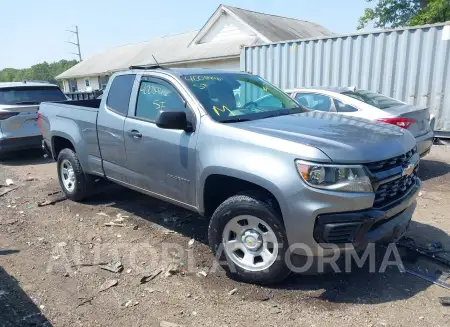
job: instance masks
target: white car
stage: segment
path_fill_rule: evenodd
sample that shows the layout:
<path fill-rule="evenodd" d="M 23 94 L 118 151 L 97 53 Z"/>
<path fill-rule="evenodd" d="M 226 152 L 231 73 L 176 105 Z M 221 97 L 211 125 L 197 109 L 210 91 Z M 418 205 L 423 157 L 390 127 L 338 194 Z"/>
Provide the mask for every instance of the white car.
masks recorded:
<path fill-rule="evenodd" d="M 365 90 L 350 88 L 300 88 L 298 89 L 290 89 L 285 91 L 300 104 L 309 109 L 313 110 L 331 112 L 373 120 L 392 124 L 408 130 L 416 138 L 419 155 L 424 156 L 429 152 L 432 145 L 434 135 L 433 131 L 434 123 L 434 118 L 431 119 L 428 108 L 414 106 L 383 95 Z"/>
<path fill-rule="evenodd" d="M 7 153 L 27 149 L 40 148 L 42 144 L 42 137 L 38 125 L 38 110 L 41 102 L 52 101 L 63 101 L 68 100 L 58 86 L 45 82 L 23 81 L 25 82 L 6 82 L 0 83 L 0 158 Z"/>

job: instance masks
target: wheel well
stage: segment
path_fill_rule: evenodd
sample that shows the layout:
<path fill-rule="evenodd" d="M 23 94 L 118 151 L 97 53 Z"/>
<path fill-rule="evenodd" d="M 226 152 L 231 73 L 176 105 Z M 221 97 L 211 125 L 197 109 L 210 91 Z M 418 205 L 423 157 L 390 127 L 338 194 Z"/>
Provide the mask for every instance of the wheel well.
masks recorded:
<path fill-rule="evenodd" d="M 53 145 L 53 155 L 55 160 L 57 159 L 59 154 L 61 151 L 62 150 L 66 148 L 73 150 L 75 153 L 75 149 L 72 143 L 68 139 L 61 137 L 55 136 L 52 141 Z"/>
<path fill-rule="evenodd" d="M 432 131 L 434 131 L 435 125 L 435 117 L 432 117 L 430 121 L 430 127 Z"/>
<path fill-rule="evenodd" d="M 276 208 L 281 217 L 281 210 L 278 202 L 274 195 L 266 189 L 256 184 L 240 179 L 223 175 L 211 175 L 206 178 L 205 185 L 203 192 L 204 202 L 204 214 L 206 217 L 210 217 L 221 203 L 230 197 L 244 191 L 255 191 L 271 199 L 276 204 Z"/>

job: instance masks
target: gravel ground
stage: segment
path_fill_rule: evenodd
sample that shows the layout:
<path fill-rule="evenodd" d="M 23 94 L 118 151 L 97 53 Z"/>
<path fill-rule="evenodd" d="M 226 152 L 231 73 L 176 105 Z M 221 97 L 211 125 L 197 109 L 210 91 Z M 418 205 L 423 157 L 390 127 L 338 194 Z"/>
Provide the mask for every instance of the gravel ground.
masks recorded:
<path fill-rule="evenodd" d="M 369 273 L 366 268 L 354 269 L 350 274 L 329 274 L 314 276 L 292 275 L 281 285 L 265 287 L 239 283 L 231 280 L 219 269 L 214 269 L 212 255 L 207 245 L 207 221 L 196 215 L 160 201 L 101 181 L 98 188 L 102 190 L 85 203 L 75 203 L 67 200 L 41 207 L 37 204 L 47 200 L 58 200 L 59 185 L 57 181 L 55 163 L 41 158 L 39 153 L 26 152 L 0 162 L 0 185 L 9 178 L 15 182 L 14 190 L 0 197 L 0 326 L 239 326 L 244 325 L 267 326 L 329 326 L 333 325 L 364 326 L 450 326 L 450 308 L 439 305 L 438 296 L 450 296 L 449 291 L 390 267 L 383 273 Z M 436 146 L 421 163 L 420 174 L 423 181 L 423 188 L 408 236 L 425 246 L 439 240 L 446 249 L 450 249 L 450 200 L 450 147 Z M 437 267 L 426 260 L 421 259 L 404 264 L 433 274 Z M 123 271 L 116 273 L 99 268 L 99 263 L 113 263 L 119 261 L 123 266 Z M 107 283 L 118 284 L 103 291 Z M 104 226 L 111 221 L 121 226 Z M 141 284 L 140 279 L 146 276 L 150 280 Z M 208 276 L 197 274 L 202 271 Z"/>

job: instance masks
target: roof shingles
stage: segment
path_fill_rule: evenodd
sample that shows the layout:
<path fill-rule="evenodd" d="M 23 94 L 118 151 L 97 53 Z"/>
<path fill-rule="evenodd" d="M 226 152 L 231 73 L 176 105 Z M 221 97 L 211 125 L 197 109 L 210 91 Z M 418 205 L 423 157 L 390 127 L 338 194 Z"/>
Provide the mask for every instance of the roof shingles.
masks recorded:
<path fill-rule="evenodd" d="M 192 61 L 233 57 L 239 57 L 241 45 L 255 45 L 262 41 L 255 36 L 198 44 L 189 45 L 199 31 L 194 31 L 176 35 L 155 38 L 149 41 L 112 48 L 91 57 L 79 63 L 56 77 L 58 79 L 64 79 L 108 74 L 113 72 L 127 69 L 130 65 L 141 65 L 154 63 L 153 56 L 157 59 L 159 64 L 167 65 Z M 321 26 L 310 22 L 255 12 L 229 6 L 222 5 L 221 7 L 226 8 L 251 27 L 272 42 L 331 35 L 333 34 Z"/>
<path fill-rule="evenodd" d="M 334 34 L 322 26 L 312 22 L 279 16 L 256 12 L 234 7 L 224 5 L 225 8 L 229 10 L 272 42 L 292 40 L 307 38 L 327 36 L 333 35 Z"/>

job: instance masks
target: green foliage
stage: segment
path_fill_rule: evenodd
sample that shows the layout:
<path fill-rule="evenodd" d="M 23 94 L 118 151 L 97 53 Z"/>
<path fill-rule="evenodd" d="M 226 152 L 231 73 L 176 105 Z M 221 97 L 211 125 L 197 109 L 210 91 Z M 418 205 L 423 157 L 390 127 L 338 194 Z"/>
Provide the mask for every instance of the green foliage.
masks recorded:
<path fill-rule="evenodd" d="M 435 23 L 444 22 L 450 20 L 450 0 L 434 0 L 429 2 L 428 6 L 421 11 L 414 17 L 412 18 L 409 25 L 413 26 L 414 25 L 418 25 L 431 24 Z"/>
<path fill-rule="evenodd" d="M 365 27 L 372 21 L 375 28 L 393 28 L 405 26 L 428 24 L 447 21 L 450 20 L 450 0 L 378 0 L 374 8 L 366 8 L 363 16 L 359 18 L 359 23 L 356 29 L 361 29 Z M 371 3 L 375 0 L 366 0 Z"/>
<path fill-rule="evenodd" d="M 52 83 L 57 83 L 55 77 L 78 63 L 76 60 L 61 60 L 57 62 L 51 63 L 44 62 L 34 65 L 29 68 L 22 69 L 6 68 L 0 71 L 0 82 L 22 81 L 27 80 L 33 80 L 48 81 Z"/>

